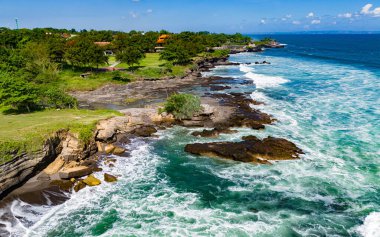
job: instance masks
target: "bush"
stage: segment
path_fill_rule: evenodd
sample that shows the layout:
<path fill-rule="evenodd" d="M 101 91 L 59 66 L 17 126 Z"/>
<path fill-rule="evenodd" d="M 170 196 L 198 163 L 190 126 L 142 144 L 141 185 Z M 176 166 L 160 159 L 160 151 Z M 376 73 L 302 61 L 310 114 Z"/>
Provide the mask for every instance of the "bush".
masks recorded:
<path fill-rule="evenodd" d="M 34 108 L 38 107 L 39 100 L 38 91 L 37 87 L 30 83 L 22 79 L 12 77 L 5 73 L 0 74 L 0 105 L 5 106 L 10 106 L 13 110 L 18 111 L 23 111 L 27 110 L 29 112 Z"/>
<path fill-rule="evenodd" d="M 199 97 L 191 94 L 172 94 L 167 100 L 164 106 L 164 111 L 173 114 L 175 118 L 180 119 L 186 119 L 191 118 L 194 114 L 198 112 L 202 109 L 200 99 Z"/>
<path fill-rule="evenodd" d="M 42 87 L 40 91 L 42 92 L 40 93 L 42 106 L 50 108 L 62 108 L 60 109 L 67 108 L 75 108 L 77 105 L 77 100 L 73 97 L 67 94 L 63 91 L 57 88 L 49 87 Z"/>
<path fill-rule="evenodd" d="M 114 71 L 110 74 L 112 75 L 112 80 L 123 82 L 130 82 L 131 80 L 131 79 L 122 74 L 120 71 Z"/>

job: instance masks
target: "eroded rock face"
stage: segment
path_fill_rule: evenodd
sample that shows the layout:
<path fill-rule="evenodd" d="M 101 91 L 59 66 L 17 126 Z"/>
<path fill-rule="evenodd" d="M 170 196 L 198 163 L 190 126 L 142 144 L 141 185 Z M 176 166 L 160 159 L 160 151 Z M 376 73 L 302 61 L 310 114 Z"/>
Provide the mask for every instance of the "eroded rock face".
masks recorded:
<path fill-rule="evenodd" d="M 66 138 L 67 132 L 62 130 L 58 132 L 46 141 L 41 150 L 35 153 L 31 154 L 27 154 L 15 155 L 14 159 L 4 164 L 0 165 L 0 198 L 6 195 L 11 189 L 24 182 L 44 169 L 53 161 L 62 150 L 62 143 Z"/>
<path fill-rule="evenodd" d="M 281 160 L 289 160 L 298 159 L 300 154 L 303 154 L 302 150 L 298 148 L 295 144 L 285 139 L 280 138 L 268 137 L 262 140 L 261 140 L 254 136 L 250 136 L 246 137 L 243 137 L 243 141 L 239 142 L 225 142 L 201 143 L 189 144 L 185 146 L 185 151 L 193 154 L 230 159 L 243 162 L 251 162 L 259 164 L 270 164 L 270 161 Z"/>

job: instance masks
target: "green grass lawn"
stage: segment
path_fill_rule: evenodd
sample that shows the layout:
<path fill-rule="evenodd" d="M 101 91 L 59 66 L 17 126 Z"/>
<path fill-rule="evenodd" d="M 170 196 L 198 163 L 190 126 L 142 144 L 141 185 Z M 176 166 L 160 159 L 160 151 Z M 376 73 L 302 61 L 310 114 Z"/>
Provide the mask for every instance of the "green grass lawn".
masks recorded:
<path fill-rule="evenodd" d="M 184 66 L 176 65 L 172 67 L 170 72 L 164 65 L 167 61 L 163 60 L 159 60 L 159 53 L 147 53 L 145 58 L 141 60 L 140 64 L 136 70 L 131 71 L 128 65 L 121 63 L 115 67 L 127 69 L 126 71 L 120 71 L 119 74 L 125 80 L 115 80 L 115 72 L 108 71 L 106 72 L 92 72 L 91 76 L 82 79 L 79 74 L 90 70 L 74 71 L 70 68 L 66 68 L 60 72 L 57 80 L 50 82 L 54 86 L 62 89 L 65 91 L 85 91 L 94 90 L 103 86 L 108 83 L 127 83 L 134 80 L 158 78 L 177 76 L 179 77 L 184 76 L 186 71 L 192 66 L 190 65 Z M 110 64 L 116 60 L 114 56 L 109 57 Z M 108 65 L 104 65 L 106 68 Z"/>
<path fill-rule="evenodd" d="M 77 133 L 80 139 L 87 140 L 91 137 L 95 124 L 98 120 L 107 118 L 121 114 L 116 111 L 104 110 L 87 110 L 65 109 L 63 110 L 48 110 L 25 114 L 7 115 L 0 112 L 0 164 L 5 162 L 10 159 L 9 151 L 15 150 L 30 152 L 40 149 L 44 141 L 53 133 L 61 129 L 70 129 L 73 133 Z"/>

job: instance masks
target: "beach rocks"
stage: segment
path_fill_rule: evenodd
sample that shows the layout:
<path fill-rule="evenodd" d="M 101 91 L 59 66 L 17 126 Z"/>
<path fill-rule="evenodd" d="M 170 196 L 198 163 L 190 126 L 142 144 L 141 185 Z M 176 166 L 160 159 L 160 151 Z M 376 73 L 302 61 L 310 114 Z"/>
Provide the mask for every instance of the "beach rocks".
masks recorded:
<path fill-rule="evenodd" d="M 117 181 L 117 177 L 114 176 L 106 173 L 104 173 L 104 180 L 107 182 L 116 182 Z"/>
<path fill-rule="evenodd" d="M 59 177 L 62 179 L 67 179 L 79 177 L 82 177 L 92 173 L 92 169 L 86 166 L 78 166 L 74 167 L 61 170 L 59 173 Z"/>
<path fill-rule="evenodd" d="M 113 152 L 115 148 L 116 147 L 112 144 L 107 144 L 104 149 L 105 153 L 109 154 Z"/>
<path fill-rule="evenodd" d="M 82 189 L 86 187 L 87 186 L 86 183 L 85 183 L 81 180 L 79 180 L 75 185 L 73 189 L 74 189 L 75 192 L 77 192 Z"/>
<path fill-rule="evenodd" d="M 115 150 L 114 148 L 113 153 L 115 155 L 120 155 L 124 153 L 125 153 L 126 149 L 123 148 L 118 146 L 115 146 Z"/>
<path fill-rule="evenodd" d="M 84 183 L 89 186 L 96 186 L 101 184 L 101 181 L 91 174 L 92 175 L 90 175 L 86 178 L 83 180 L 83 184 Z"/>
<path fill-rule="evenodd" d="M 258 110 L 252 108 L 250 104 L 257 105 L 262 103 L 255 101 L 250 98 L 247 98 L 245 94 L 239 93 L 233 93 L 229 94 L 215 94 L 211 96 L 219 99 L 223 105 L 230 106 L 235 108 L 235 110 L 226 121 L 222 122 L 221 126 L 228 127 L 248 127 L 254 129 L 261 129 L 265 128 L 265 124 L 270 124 L 275 121 L 271 116 Z"/>
<path fill-rule="evenodd" d="M 65 163 L 64 159 L 60 156 L 58 156 L 55 160 L 44 169 L 44 172 L 48 175 L 52 175 L 56 173 L 63 167 Z"/>
<path fill-rule="evenodd" d="M 185 146 L 185 151 L 193 154 L 230 159 L 243 162 L 251 162 L 259 164 L 270 164 L 270 161 L 275 160 L 287 160 L 298 159 L 300 154 L 303 154 L 302 150 L 300 149 L 293 143 L 284 139 L 280 138 L 269 137 L 261 140 L 254 136 L 250 136 L 248 137 L 243 137 L 243 141 L 239 142 L 224 142 L 202 143 L 189 144 Z"/>
<path fill-rule="evenodd" d="M 142 126 L 138 128 L 137 128 L 131 132 L 133 134 L 137 136 L 144 137 L 148 137 L 153 136 L 151 135 L 157 132 L 157 130 L 154 126 L 150 125 L 144 125 L 146 126 Z"/>
<path fill-rule="evenodd" d="M 96 140 L 99 141 L 105 142 L 109 141 L 113 141 L 115 137 L 115 134 L 119 131 L 127 131 L 128 129 L 129 118 L 124 116 L 117 116 L 119 117 L 115 117 L 105 120 L 99 121 L 99 122 L 96 127 L 97 130 L 96 135 Z"/>
<path fill-rule="evenodd" d="M 54 186 L 58 186 L 60 189 L 68 192 L 71 191 L 72 188 L 74 184 L 69 180 L 54 180 L 52 181 L 51 181 L 50 185 Z"/>
<path fill-rule="evenodd" d="M 197 136 L 204 137 L 213 138 L 217 137 L 222 133 L 226 134 L 230 134 L 237 133 L 238 131 L 227 128 L 218 127 L 211 130 L 207 130 L 205 129 L 201 131 L 197 131 L 192 133 L 193 136 Z"/>

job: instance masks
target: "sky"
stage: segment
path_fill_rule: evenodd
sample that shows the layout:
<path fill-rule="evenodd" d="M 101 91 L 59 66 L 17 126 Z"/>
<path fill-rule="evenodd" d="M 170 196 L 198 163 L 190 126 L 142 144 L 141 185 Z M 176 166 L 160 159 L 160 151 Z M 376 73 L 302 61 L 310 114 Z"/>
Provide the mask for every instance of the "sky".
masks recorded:
<path fill-rule="evenodd" d="M 0 0 L 0 27 L 16 28 L 15 18 L 18 18 L 20 28 L 51 27 L 73 29 L 105 29 L 125 31 L 136 30 L 144 31 L 165 29 L 173 32 L 188 31 L 203 31 L 233 33 L 237 32 L 244 33 L 323 31 L 380 31 L 380 0 L 247 0 Z"/>

